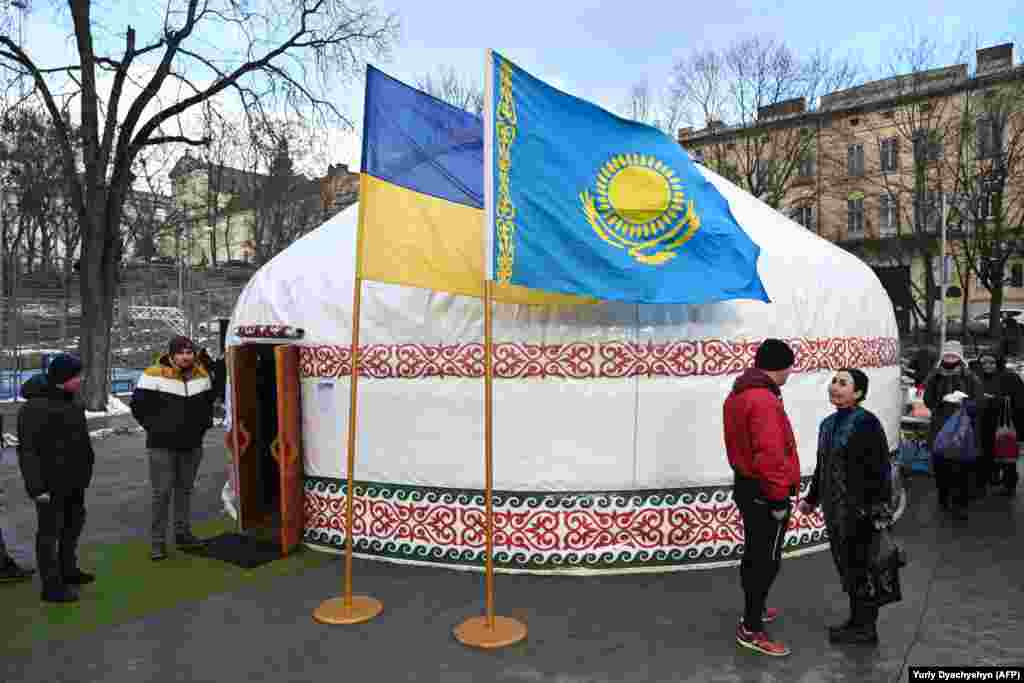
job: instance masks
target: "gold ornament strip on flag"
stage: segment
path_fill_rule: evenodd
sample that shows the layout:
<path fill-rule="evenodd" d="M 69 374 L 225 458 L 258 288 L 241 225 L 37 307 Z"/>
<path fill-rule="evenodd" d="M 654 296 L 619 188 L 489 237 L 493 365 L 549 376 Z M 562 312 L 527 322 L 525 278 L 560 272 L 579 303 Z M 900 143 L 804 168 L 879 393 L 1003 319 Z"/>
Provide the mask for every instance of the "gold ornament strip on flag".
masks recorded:
<path fill-rule="evenodd" d="M 511 147 L 517 132 L 517 120 L 512 87 L 512 66 L 503 60 L 499 60 L 499 87 L 500 95 L 496 113 L 496 125 L 498 157 L 498 195 L 495 210 L 495 230 L 498 241 L 497 269 L 495 273 L 497 281 L 504 284 L 510 284 L 514 259 L 513 234 L 515 230 L 515 210 L 510 191 Z"/>

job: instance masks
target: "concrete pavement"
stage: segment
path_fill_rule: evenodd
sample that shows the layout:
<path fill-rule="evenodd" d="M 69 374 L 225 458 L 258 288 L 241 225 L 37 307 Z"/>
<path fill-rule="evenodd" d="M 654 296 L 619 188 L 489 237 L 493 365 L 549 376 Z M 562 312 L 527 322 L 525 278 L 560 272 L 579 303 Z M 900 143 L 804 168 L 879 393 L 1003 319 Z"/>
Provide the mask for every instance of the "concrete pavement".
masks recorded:
<path fill-rule="evenodd" d="M 530 629 L 526 642 L 497 652 L 474 651 L 455 642 L 450 629 L 484 610 L 481 574 L 356 561 L 355 592 L 366 592 L 384 601 L 384 614 L 360 626 L 321 626 L 310 615 L 321 600 L 339 594 L 341 562 L 176 607 L 69 641 L 51 643 L 0 663 L 0 681 L 21 681 L 304 681 L 350 679 L 390 681 L 538 681 L 553 683 L 623 681 L 907 681 L 906 665 L 1024 665 L 1024 551 L 1018 531 L 1024 526 L 1024 501 L 993 496 L 975 503 L 969 521 L 957 523 L 938 511 L 930 478 L 913 479 L 908 510 L 896 528 L 911 560 L 903 573 L 904 601 L 882 609 L 879 647 L 828 645 L 824 626 L 843 620 L 847 603 L 827 552 L 786 560 L 769 602 L 784 612 L 771 631 L 792 646 L 792 657 L 769 659 L 736 647 L 733 635 L 742 602 L 737 568 L 617 577 L 497 576 L 497 612 L 524 620 Z M 108 541 L 140 535 L 148 524 L 148 489 L 141 435 L 124 435 L 98 441 L 97 475 L 88 497 L 89 513 L 85 542 Z M 220 430 L 211 430 L 196 497 L 198 517 L 217 513 L 224 461 Z M 15 505 L 18 532 L 30 531 L 34 522 Z"/>

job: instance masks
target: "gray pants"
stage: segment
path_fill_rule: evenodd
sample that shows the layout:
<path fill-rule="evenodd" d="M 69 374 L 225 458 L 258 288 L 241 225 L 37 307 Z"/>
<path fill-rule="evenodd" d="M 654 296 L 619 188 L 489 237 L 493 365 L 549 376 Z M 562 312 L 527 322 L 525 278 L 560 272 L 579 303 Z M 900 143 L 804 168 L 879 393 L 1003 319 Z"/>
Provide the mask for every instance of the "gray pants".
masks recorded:
<path fill-rule="evenodd" d="M 154 544 L 165 544 L 168 519 L 168 510 L 173 490 L 175 516 L 174 529 L 176 533 L 190 532 L 190 498 L 203 453 L 202 447 L 189 450 L 173 450 L 158 448 L 148 448 L 150 478 L 152 489 L 152 516 L 151 539 Z"/>

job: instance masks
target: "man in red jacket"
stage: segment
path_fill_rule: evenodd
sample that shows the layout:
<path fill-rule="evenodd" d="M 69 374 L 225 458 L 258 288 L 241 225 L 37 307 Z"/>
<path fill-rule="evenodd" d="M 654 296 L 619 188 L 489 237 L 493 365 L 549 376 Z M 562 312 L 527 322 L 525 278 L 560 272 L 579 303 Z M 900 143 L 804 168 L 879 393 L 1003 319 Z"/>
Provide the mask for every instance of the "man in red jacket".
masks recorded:
<path fill-rule="evenodd" d="M 800 467 L 793 430 L 782 403 L 780 387 L 786 383 L 795 359 L 792 349 L 784 342 L 777 339 L 766 339 L 758 348 L 753 366 L 737 378 L 723 408 L 725 446 L 730 465 L 734 472 L 734 497 L 744 522 L 745 547 L 741 565 L 741 581 L 745 595 L 744 617 L 737 628 L 737 641 L 740 645 L 770 656 L 785 656 L 791 652 L 784 643 L 770 639 L 764 629 L 764 622 L 776 619 L 777 610 L 766 607 L 766 598 L 780 568 L 782 547 L 790 511 L 790 497 L 798 495 Z"/>

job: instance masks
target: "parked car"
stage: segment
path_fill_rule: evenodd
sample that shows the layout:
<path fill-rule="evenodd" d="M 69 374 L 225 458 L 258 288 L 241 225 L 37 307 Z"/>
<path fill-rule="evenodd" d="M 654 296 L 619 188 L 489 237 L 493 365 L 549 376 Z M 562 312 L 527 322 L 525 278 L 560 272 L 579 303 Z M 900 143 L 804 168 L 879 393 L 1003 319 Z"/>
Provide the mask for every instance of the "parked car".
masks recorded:
<path fill-rule="evenodd" d="M 990 317 L 990 313 L 983 313 L 971 319 L 968 323 L 968 329 L 972 334 L 984 335 L 988 334 L 989 329 Z M 1024 313 L 1024 309 L 1016 308 L 1003 308 L 1001 311 L 1001 319 L 1003 324 L 1008 318 L 1012 318 L 1019 323 L 1024 324 L 1024 318 L 1019 317 Z"/>

